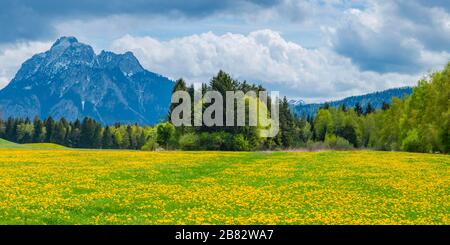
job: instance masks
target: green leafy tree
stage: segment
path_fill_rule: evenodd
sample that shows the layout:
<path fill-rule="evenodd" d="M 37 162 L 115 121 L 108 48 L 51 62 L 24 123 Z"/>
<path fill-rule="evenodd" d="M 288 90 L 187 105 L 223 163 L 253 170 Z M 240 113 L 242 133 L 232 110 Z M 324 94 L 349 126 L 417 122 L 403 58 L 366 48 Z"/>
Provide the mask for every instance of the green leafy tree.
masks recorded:
<path fill-rule="evenodd" d="M 157 125 L 157 143 L 160 145 L 165 146 L 165 149 L 169 149 L 170 144 L 172 141 L 175 135 L 175 129 L 173 125 L 171 123 L 167 122 L 166 123 L 162 123 Z"/>
<path fill-rule="evenodd" d="M 314 124 L 315 135 L 317 140 L 322 141 L 324 140 L 327 133 L 327 132 L 332 133 L 333 131 L 333 123 L 330 111 L 325 109 L 322 109 L 318 111 Z"/>
<path fill-rule="evenodd" d="M 115 130 L 114 135 L 113 142 L 114 148 L 119 149 L 122 147 L 123 143 L 123 138 L 121 134 L 120 130 Z"/>
<path fill-rule="evenodd" d="M 403 151 L 416 152 L 421 152 L 424 150 L 423 147 L 423 143 L 422 143 L 418 133 L 417 129 L 414 129 L 409 132 L 408 133 L 405 139 L 403 139 L 401 148 Z"/>
<path fill-rule="evenodd" d="M 17 126 L 17 136 L 16 138 L 17 142 L 22 143 L 28 143 L 32 142 L 33 136 L 34 127 L 33 124 L 29 123 L 22 123 L 18 125 Z"/>

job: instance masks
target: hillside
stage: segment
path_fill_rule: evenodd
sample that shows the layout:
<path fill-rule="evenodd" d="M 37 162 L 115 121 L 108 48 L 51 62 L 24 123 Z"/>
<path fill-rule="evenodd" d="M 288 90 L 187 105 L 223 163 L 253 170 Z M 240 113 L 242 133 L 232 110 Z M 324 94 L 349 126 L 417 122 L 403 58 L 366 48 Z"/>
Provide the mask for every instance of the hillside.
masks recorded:
<path fill-rule="evenodd" d="M 363 95 L 355 96 L 348 97 L 341 100 L 327 102 L 332 107 L 338 107 L 344 105 L 349 108 L 354 106 L 358 103 L 363 107 L 361 108 L 366 108 L 369 103 L 376 109 L 380 109 L 384 103 L 391 103 L 393 97 L 402 98 L 412 93 L 412 87 L 404 87 L 400 88 L 395 88 L 376 92 Z M 325 102 L 321 103 L 305 104 L 300 101 L 290 101 L 291 108 L 296 115 L 303 116 L 314 116 L 317 112 L 319 108 L 325 105 Z"/>
<path fill-rule="evenodd" d="M 24 148 L 25 146 L 18 144 L 5 140 L 1 138 L 0 139 L 0 148 Z"/>
<path fill-rule="evenodd" d="M 14 143 L 1 138 L 0 139 L 0 149 L 70 149 L 68 148 L 58 144 L 50 143 L 38 143 L 20 144 Z"/>

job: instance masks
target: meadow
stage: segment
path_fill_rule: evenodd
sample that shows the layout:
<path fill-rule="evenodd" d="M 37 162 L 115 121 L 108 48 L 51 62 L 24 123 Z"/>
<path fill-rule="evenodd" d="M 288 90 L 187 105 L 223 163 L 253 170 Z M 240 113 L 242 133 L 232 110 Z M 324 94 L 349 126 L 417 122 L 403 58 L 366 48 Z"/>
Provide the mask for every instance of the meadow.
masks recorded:
<path fill-rule="evenodd" d="M 109 150 L 79 150 L 38 145 L 18 146 L 2 141 L 0 147 L 0 224 L 450 224 L 450 155 L 366 151 L 318 152 L 152 152 Z"/>

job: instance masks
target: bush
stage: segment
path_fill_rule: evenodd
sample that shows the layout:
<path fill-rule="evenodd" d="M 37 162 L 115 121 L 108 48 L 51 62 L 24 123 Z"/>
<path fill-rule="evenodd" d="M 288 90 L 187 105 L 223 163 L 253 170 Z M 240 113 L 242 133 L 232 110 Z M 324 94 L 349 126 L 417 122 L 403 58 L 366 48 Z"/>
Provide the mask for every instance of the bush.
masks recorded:
<path fill-rule="evenodd" d="M 262 148 L 268 150 L 280 150 L 280 148 L 276 141 L 275 142 L 275 138 L 267 138 L 263 143 Z"/>
<path fill-rule="evenodd" d="M 209 133 L 203 132 L 205 133 L 201 133 L 196 142 L 198 146 L 202 149 L 207 150 L 217 150 L 240 151 L 248 151 L 252 149 L 250 142 L 247 140 L 243 134 L 238 134 L 234 135 L 226 132 L 217 132 Z"/>
<path fill-rule="evenodd" d="M 193 133 L 187 133 L 189 134 L 182 135 L 179 140 L 179 142 L 178 142 L 181 149 L 186 150 L 193 150 L 198 149 L 198 142 L 199 140 L 197 135 Z"/>
<path fill-rule="evenodd" d="M 333 134 L 327 134 L 325 138 L 324 144 L 329 148 L 331 149 L 340 150 L 345 150 L 352 149 L 353 147 L 353 145 L 347 140 L 341 137 L 337 136 Z"/>
<path fill-rule="evenodd" d="M 199 138 L 200 146 L 202 149 L 209 150 L 222 150 L 223 144 L 224 146 L 225 138 L 223 137 L 223 133 L 219 132 L 209 133 L 203 132 L 205 133 L 201 133 Z"/>
<path fill-rule="evenodd" d="M 250 145 L 247 139 L 242 134 L 238 134 L 234 136 L 234 150 L 239 151 L 249 151 L 250 149 Z"/>
<path fill-rule="evenodd" d="M 141 148 L 141 150 L 148 151 L 153 151 L 157 150 L 159 146 L 155 139 L 149 139 Z"/>
<path fill-rule="evenodd" d="M 416 129 L 412 129 L 414 130 L 410 130 L 407 134 L 407 137 L 402 141 L 402 145 L 401 148 L 403 151 L 414 152 L 423 152 L 424 150 L 423 144 L 420 139 L 419 135 Z"/>
<path fill-rule="evenodd" d="M 328 149 L 328 147 L 324 142 L 320 141 L 316 141 L 308 140 L 308 142 L 306 144 L 306 148 L 310 151 L 315 151 Z"/>

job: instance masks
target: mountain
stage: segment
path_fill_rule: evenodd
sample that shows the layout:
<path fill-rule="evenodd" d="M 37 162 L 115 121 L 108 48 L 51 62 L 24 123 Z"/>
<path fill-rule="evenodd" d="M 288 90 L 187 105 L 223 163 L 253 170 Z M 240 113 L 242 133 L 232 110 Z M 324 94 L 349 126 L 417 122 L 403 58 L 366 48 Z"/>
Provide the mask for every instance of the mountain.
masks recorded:
<path fill-rule="evenodd" d="M 395 88 L 363 95 L 357 96 L 348 97 L 341 100 L 326 102 L 332 107 L 338 107 L 344 105 L 349 108 L 354 106 L 358 103 L 365 109 L 369 103 L 376 109 L 380 109 L 384 103 L 390 104 L 392 100 L 392 97 L 402 98 L 411 94 L 413 87 L 403 87 L 401 88 Z M 304 117 L 311 116 L 315 116 L 319 108 L 325 105 L 325 103 L 306 104 L 298 100 L 293 103 L 289 103 L 292 110 L 296 115 Z"/>
<path fill-rule="evenodd" d="M 153 124 L 165 118 L 169 110 L 171 92 L 174 82 L 162 76 L 144 69 L 132 52 L 120 54 L 104 51 L 97 55 L 91 46 L 81 43 L 75 37 L 62 37 L 53 44 L 50 50 L 35 55 L 24 63 L 10 83 L 0 91 L 0 116 L 4 118 L 11 117 L 27 117 L 32 119 L 36 116 L 43 118 L 50 116 L 57 118 L 63 117 L 69 120 L 86 117 L 91 117 L 104 124 L 125 123 Z"/>
<path fill-rule="evenodd" d="M 306 103 L 302 100 L 291 99 L 289 100 L 288 101 L 289 105 L 294 106 L 304 105 Z"/>

